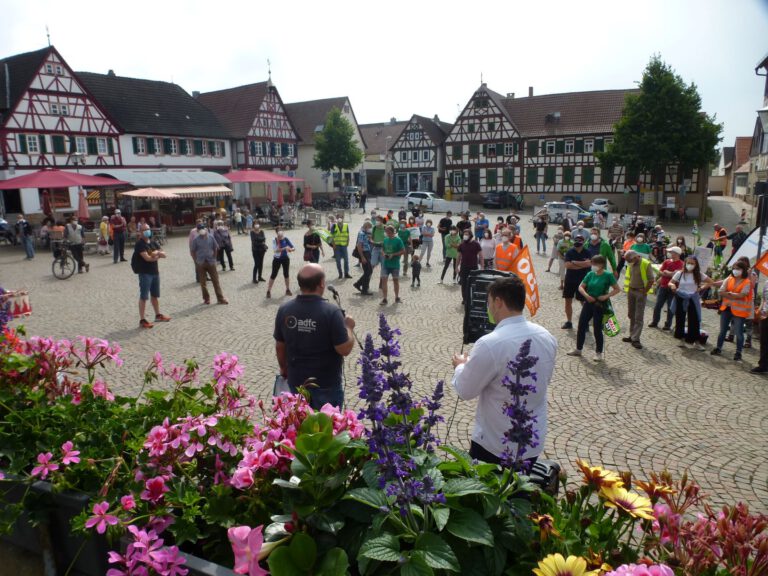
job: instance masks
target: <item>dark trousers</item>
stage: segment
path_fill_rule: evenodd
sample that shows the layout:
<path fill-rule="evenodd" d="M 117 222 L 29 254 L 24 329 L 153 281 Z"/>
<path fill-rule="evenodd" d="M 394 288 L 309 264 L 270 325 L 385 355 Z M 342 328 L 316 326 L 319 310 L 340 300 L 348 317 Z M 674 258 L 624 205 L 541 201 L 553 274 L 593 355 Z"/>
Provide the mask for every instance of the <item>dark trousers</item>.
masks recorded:
<path fill-rule="evenodd" d="M 371 260 L 371 253 L 366 251 L 363 254 L 365 261 L 361 263 L 363 273 L 359 280 L 355 284 L 360 287 L 363 292 L 368 292 L 370 285 L 370 281 L 373 271 Z"/>
<path fill-rule="evenodd" d="M 81 244 L 73 244 L 69 246 L 73 256 L 78 264 L 78 272 L 81 272 L 85 266 L 84 255 L 84 246 Z"/>
<path fill-rule="evenodd" d="M 674 300 L 675 296 L 671 289 L 667 287 L 659 287 L 657 293 L 657 299 L 654 307 L 652 321 L 653 324 L 658 324 L 660 320 L 662 309 L 666 303 L 667 309 L 666 319 L 664 325 L 667 329 L 671 326 L 672 320 L 672 314 L 670 308 L 671 305 Z"/>
<path fill-rule="evenodd" d="M 593 323 L 593 329 L 596 345 L 596 353 L 602 353 L 604 345 L 604 338 L 602 330 L 602 319 L 605 309 L 604 305 L 584 301 L 578 322 L 576 348 L 582 351 L 590 323 Z"/>
<path fill-rule="evenodd" d="M 263 273 L 264 251 L 252 250 L 252 256 L 254 261 L 253 274 L 253 281 L 263 280 Z"/>
<path fill-rule="evenodd" d="M 674 337 L 678 339 L 684 339 L 687 343 L 692 344 L 698 341 L 700 333 L 700 319 L 695 305 L 692 299 L 687 300 L 675 295 L 675 328 Z M 685 333 L 686 321 L 686 316 L 688 321 L 687 334 Z"/>
<path fill-rule="evenodd" d="M 446 272 L 451 263 L 453 263 L 453 279 L 455 282 L 456 276 L 456 259 L 454 258 L 445 258 L 444 267 L 441 276 L 441 280 L 443 280 Z"/>
<path fill-rule="evenodd" d="M 446 240 L 445 240 L 448 233 L 440 233 L 442 241 L 442 256 L 444 260 L 446 256 Z"/>
<path fill-rule="evenodd" d="M 219 249 L 218 258 L 220 264 L 223 270 L 227 269 L 225 268 L 224 258 L 225 252 L 227 258 L 230 269 L 233 269 L 232 248 L 224 247 Z"/>
<path fill-rule="evenodd" d="M 500 464 L 500 457 L 493 454 L 472 440 L 469 453 L 472 458 L 484 462 L 494 464 Z M 525 464 L 525 468 L 529 470 L 537 460 L 537 456 L 532 458 L 523 460 Z"/>
<path fill-rule="evenodd" d="M 462 296 L 462 300 L 465 304 L 468 300 L 469 294 L 469 278 L 470 272 L 477 268 L 467 268 L 461 267 L 460 272 L 460 276 Z"/>
<path fill-rule="evenodd" d="M 117 231 L 113 233 L 113 263 L 124 259 L 125 239 L 125 231 Z"/>
<path fill-rule="evenodd" d="M 758 363 L 758 367 L 762 369 L 768 369 L 768 319 L 760 321 L 760 350 Z"/>

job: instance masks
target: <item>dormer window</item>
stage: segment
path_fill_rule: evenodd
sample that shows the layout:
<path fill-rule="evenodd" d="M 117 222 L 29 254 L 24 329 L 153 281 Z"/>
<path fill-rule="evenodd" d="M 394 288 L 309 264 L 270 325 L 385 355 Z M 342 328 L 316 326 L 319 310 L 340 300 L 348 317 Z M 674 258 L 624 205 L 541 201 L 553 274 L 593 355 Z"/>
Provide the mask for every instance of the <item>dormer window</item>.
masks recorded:
<path fill-rule="evenodd" d="M 60 76 L 63 75 L 63 70 L 62 66 L 58 65 L 57 64 L 55 68 L 56 72 L 56 75 Z"/>
<path fill-rule="evenodd" d="M 53 65 L 49 63 L 45 65 L 45 69 L 47 74 L 53 74 Z"/>

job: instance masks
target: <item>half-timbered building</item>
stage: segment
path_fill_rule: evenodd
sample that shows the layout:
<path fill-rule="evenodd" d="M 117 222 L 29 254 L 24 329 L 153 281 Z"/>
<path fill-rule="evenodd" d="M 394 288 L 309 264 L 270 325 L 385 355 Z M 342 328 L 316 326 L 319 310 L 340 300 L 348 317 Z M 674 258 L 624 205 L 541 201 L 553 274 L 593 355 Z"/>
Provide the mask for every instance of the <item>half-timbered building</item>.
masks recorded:
<path fill-rule="evenodd" d="M 432 191 L 442 195 L 444 191 L 445 153 L 445 141 L 452 128 L 451 124 L 441 122 L 437 116 L 432 119 L 414 114 L 392 146 L 393 170 L 395 191 L 400 194 L 412 191 Z"/>
<path fill-rule="evenodd" d="M 362 135 L 349 99 L 347 96 L 286 104 L 286 111 L 297 131 L 300 140 L 298 146 L 298 164 L 297 175 L 305 180 L 305 184 L 311 186 L 314 191 L 323 192 L 330 192 L 344 185 L 364 186 L 365 182 L 363 167 L 364 162 L 351 170 L 346 170 L 332 174 L 324 172 L 314 167 L 315 145 L 315 136 L 323 131 L 327 117 L 333 108 L 339 109 L 342 116 L 354 127 L 354 134 L 353 138 L 360 150 L 365 151 L 365 141 Z"/>
<path fill-rule="evenodd" d="M 366 144 L 365 157 L 365 175 L 366 186 L 370 194 L 382 195 L 387 194 L 394 194 L 392 165 L 393 161 L 391 148 L 407 124 L 407 121 L 399 121 L 393 117 L 387 122 L 361 124 L 359 128 Z"/>
<path fill-rule="evenodd" d="M 0 61 L 0 180 L 48 167 L 77 167 L 81 170 L 94 175 L 123 163 L 119 127 L 96 99 L 91 94 L 54 47 L 50 46 L 43 49 L 6 58 Z M 3 191 L 0 212 L 39 212 L 42 202 L 37 189 Z M 52 204 L 60 209 L 76 206 L 77 193 L 75 188 L 52 191 Z"/>

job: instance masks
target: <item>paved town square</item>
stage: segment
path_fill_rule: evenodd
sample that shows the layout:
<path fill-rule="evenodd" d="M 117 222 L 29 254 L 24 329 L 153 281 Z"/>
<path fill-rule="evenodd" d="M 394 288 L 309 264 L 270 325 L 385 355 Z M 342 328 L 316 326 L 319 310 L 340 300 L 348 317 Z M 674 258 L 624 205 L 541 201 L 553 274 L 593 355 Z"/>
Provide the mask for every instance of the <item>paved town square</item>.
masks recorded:
<path fill-rule="evenodd" d="M 714 358 L 706 352 L 680 349 L 669 333 L 645 327 L 642 338 L 644 348 L 638 351 L 617 338 L 607 338 L 605 363 L 593 363 L 590 353 L 579 359 L 564 355 L 575 345 L 575 330 L 562 330 L 563 307 L 557 274 L 546 272 L 546 257 L 533 256 L 543 304 L 535 319 L 559 339 L 557 362 L 549 392 L 550 426 L 544 453 L 572 473 L 577 456 L 613 469 L 634 471 L 639 476 L 666 468 L 678 476 L 687 470 L 717 504 L 742 500 L 756 511 L 768 512 L 768 379 L 748 372 L 757 362 L 757 347 L 745 351 L 743 363 L 732 362 L 728 343 L 722 357 Z M 23 322 L 29 334 L 68 338 L 86 334 L 121 344 L 125 365 L 110 374 L 112 385 L 117 393 L 135 394 L 142 388 L 142 372 L 157 351 L 175 363 L 191 357 L 208 366 L 217 352 L 237 353 L 246 368 L 245 378 L 252 392 L 266 401 L 270 396 L 277 368 L 272 333 L 276 310 L 285 299 L 280 278 L 273 289 L 273 299 L 265 299 L 266 285 L 251 283 L 252 262 L 249 237 L 233 234 L 235 270 L 220 273 L 222 289 L 230 305 L 204 305 L 187 248 L 186 233 L 171 236 L 165 247 L 168 258 L 161 261 L 161 311 L 173 319 L 148 330 L 139 329 L 137 306 L 138 282 L 128 262 L 113 264 L 111 256 L 89 255 L 90 271 L 61 282 L 51 275 L 51 255 L 41 249 L 33 261 L 25 261 L 22 248 L 0 247 L 0 284 L 7 289 L 28 289 L 34 314 Z M 421 288 L 410 289 L 410 281 L 402 280 L 402 304 L 380 307 L 377 296 L 363 297 L 352 287 L 353 280 L 338 281 L 330 249 L 321 260 L 329 282 L 338 287 L 344 308 L 357 322 L 356 333 L 361 337 L 376 330 L 378 313 L 386 314 L 391 324 L 402 329 L 403 359 L 419 395 L 428 394 L 437 380 L 452 378 L 451 355 L 462 348 L 462 310 L 459 286 L 439 283 L 439 239 L 431 268 L 423 268 Z M 448 385 L 443 410 L 446 423 L 439 432 L 444 437 L 452 420 L 448 441 L 468 449 L 475 402 L 459 402 Z M 356 407 L 357 354 L 351 354 L 345 364 L 346 402 Z M 714 311 L 705 311 L 703 329 L 709 332 L 708 352 L 717 333 L 718 316 Z M 619 322 L 626 322 L 626 300 L 622 294 L 614 298 Z M 523 219 L 523 239 L 534 244 L 529 213 Z M 296 294 L 295 276 L 301 261 L 297 251 L 291 261 L 291 286 Z M 287 235 L 298 246 L 304 229 L 293 228 Z M 355 234 L 364 219 L 359 213 L 352 217 L 351 230 Z M 689 227 L 667 232 L 691 233 Z M 587 352 L 594 341 L 587 339 Z"/>

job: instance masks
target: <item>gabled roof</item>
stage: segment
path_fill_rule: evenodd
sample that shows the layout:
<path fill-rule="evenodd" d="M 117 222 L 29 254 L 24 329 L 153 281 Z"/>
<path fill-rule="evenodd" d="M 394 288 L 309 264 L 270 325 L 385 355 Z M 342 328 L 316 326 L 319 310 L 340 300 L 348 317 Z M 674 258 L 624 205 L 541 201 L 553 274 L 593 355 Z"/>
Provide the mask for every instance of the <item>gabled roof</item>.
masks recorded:
<path fill-rule="evenodd" d="M 453 125 L 439 120 L 435 121 L 436 119 L 415 115 L 411 119 L 418 121 L 434 145 L 441 145 L 445 140 L 453 127 Z"/>
<path fill-rule="evenodd" d="M 216 138 L 227 138 L 228 134 L 210 110 L 198 102 L 177 84 L 160 81 L 140 79 L 88 72 L 76 72 L 77 76 L 86 88 L 115 121 L 124 132 L 131 133 L 183 136 L 204 136 Z"/>
<path fill-rule="evenodd" d="M 15 55 L 0 60 L 0 126 L 4 120 L 4 111 L 12 110 L 29 86 L 48 55 L 55 48 L 51 46 L 36 51 Z M 8 73 L 6 78 L 6 66 Z"/>
<path fill-rule="evenodd" d="M 735 170 L 735 173 L 738 174 L 749 173 L 750 171 L 750 162 L 748 159 L 746 162 L 739 166 L 739 168 Z"/>
<path fill-rule="evenodd" d="M 640 93 L 638 89 L 626 89 L 568 93 L 503 99 L 503 104 L 522 137 L 537 137 L 557 135 L 604 133 L 613 132 L 614 124 L 620 119 L 627 95 Z"/>
<path fill-rule="evenodd" d="M 734 149 L 735 147 L 734 165 L 740 167 L 749 160 L 752 143 L 752 137 L 736 137 Z"/>
<path fill-rule="evenodd" d="M 732 165 L 734 158 L 735 151 L 735 147 L 723 147 L 722 153 L 723 155 L 723 165 L 724 169 L 728 169 Z"/>
<path fill-rule="evenodd" d="M 348 97 L 337 97 L 331 98 L 286 104 L 285 109 L 302 141 L 306 144 L 313 144 L 316 130 L 324 126 L 328 113 L 335 107 L 342 111 L 344 106 L 348 101 Z"/>
<path fill-rule="evenodd" d="M 407 125 L 409 121 L 397 121 L 393 119 L 388 122 L 365 124 L 359 124 L 360 130 L 366 144 L 366 155 L 386 154 L 387 146 L 387 137 L 392 137 L 389 141 L 389 148 L 391 148 L 399 137 L 403 130 Z"/>

